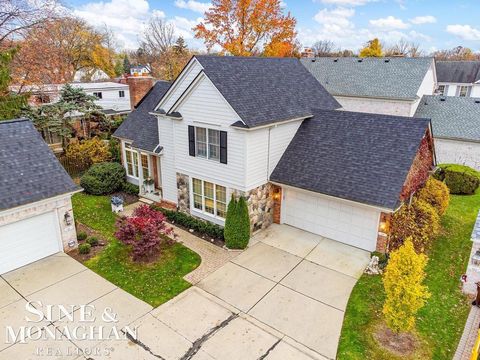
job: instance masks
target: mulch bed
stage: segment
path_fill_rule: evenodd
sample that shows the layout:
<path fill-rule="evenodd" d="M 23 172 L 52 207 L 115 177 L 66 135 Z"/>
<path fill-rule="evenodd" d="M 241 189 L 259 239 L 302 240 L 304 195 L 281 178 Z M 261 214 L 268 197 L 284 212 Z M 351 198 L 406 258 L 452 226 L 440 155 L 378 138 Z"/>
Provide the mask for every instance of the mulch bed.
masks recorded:
<path fill-rule="evenodd" d="M 76 227 L 77 233 L 84 232 L 89 236 L 86 238 L 93 236 L 97 237 L 99 241 L 98 245 L 91 247 L 90 253 L 86 254 L 80 254 L 78 248 L 75 249 L 68 252 L 68 255 L 80 262 L 83 263 L 96 255 L 101 252 L 108 243 L 108 242 L 99 232 L 95 231 L 84 225 L 78 222 Z M 83 241 L 78 241 L 79 245 L 86 242 L 86 240 L 81 240 Z"/>
<path fill-rule="evenodd" d="M 384 348 L 390 352 L 398 356 L 408 356 L 413 354 L 417 348 L 419 344 L 417 337 L 411 333 L 402 333 L 396 334 L 391 330 L 384 324 L 380 324 L 376 329 L 373 335 L 376 341 Z"/>
<path fill-rule="evenodd" d="M 209 242 L 210 243 L 222 248 L 225 246 L 225 242 L 223 239 L 217 238 L 212 237 L 199 232 L 174 222 L 169 221 L 171 220 L 166 219 L 166 222 L 175 226 L 198 237 L 199 238 Z"/>
<path fill-rule="evenodd" d="M 116 192 L 110 195 L 111 197 L 114 196 L 121 197 L 124 201 L 124 206 L 125 206 L 138 202 L 139 198 L 137 195 L 134 195 L 126 193 L 122 191 L 118 191 L 120 192 Z"/>

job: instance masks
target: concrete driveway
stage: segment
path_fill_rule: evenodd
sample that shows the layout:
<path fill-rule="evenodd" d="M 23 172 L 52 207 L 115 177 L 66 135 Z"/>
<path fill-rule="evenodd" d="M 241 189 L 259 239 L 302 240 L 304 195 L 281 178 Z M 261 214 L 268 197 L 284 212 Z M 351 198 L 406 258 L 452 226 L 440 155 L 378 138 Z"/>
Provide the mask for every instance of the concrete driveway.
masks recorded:
<path fill-rule="evenodd" d="M 4 338 L 0 340 L 0 359 L 90 359 L 237 360 L 263 359 L 282 360 L 335 359 L 338 342 L 345 308 L 352 288 L 369 260 L 369 253 L 291 227 L 275 225 L 253 238 L 250 247 L 225 265 L 175 298 L 155 309 L 115 286 L 64 254 L 55 255 L 1 276 L 0 281 L 0 327 L 5 334 L 5 326 L 19 327 L 26 324 L 25 304 L 29 301 L 40 301 L 44 304 L 94 304 L 96 320 L 91 325 L 122 329 L 127 325 L 138 330 L 136 339 L 103 340 L 99 339 L 69 340 L 62 336 L 59 340 L 31 340 L 24 343 L 6 344 Z M 39 325 L 46 325 L 37 335 L 51 331 L 64 334 L 84 325 L 78 318 L 80 310 L 76 306 L 73 321 L 53 310 L 51 321 L 44 320 Z M 112 308 L 117 321 L 106 325 L 101 313 L 108 307 Z"/>

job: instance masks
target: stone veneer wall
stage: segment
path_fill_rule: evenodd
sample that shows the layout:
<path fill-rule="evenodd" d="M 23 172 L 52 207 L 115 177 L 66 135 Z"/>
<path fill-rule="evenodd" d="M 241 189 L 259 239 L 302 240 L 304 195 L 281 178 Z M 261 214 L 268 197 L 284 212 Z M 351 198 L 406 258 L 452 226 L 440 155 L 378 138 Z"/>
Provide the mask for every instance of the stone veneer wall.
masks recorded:
<path fill-rule="evenodd" d="M 190 205 L 189 192 L 190 194 L 189 185 L 189 176 L 179 173 L 176 174 L 177 184 L 177 196 L 178 208 L 180 211 L 190 213 Z"/>
<path fill-rule="evenodd" d="M 56 209 L 59 223 L 61 231 L 61 235 L 64 251 L 68 251 L 77 247 L 78 245 L 75 226 L 74 223 L 74 215 L 72 210 L 71 197 L 67 195 L 67 197 L 47 202 L 41 202 L 30 204 L 31 206 L 10 212 L 4 215 L 0 215 L 0 226 L 1 226 L 31 217 L 43 214 L 52 211 Z M 67 226 L 64 220 L 64 216 L 67 211 L 72 218 L 72 225 Z M 72 242 L 73 246 L 69 246 L 69 242 Z"/>
<path fill-rule="evenodd" d="M 273 184 L 268 183 L 246 192 L 236 190 L 232 190 L 238 199 L 239 196 L 243 196 L 246 198 L 249 212 L 251 229 L 252 233 L 270 226 L 273 222 L 273 210 L 274 206 L 273 193 Z"/>

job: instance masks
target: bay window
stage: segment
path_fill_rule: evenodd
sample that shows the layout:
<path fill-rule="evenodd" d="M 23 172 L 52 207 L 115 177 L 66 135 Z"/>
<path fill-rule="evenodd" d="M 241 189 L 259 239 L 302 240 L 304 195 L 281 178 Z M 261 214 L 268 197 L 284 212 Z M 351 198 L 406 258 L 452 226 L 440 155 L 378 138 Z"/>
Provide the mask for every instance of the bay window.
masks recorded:
<path fill-rule="evenodd" d="M 211 215 L 222 218 L 226 218 L 227 198 L 226 187 L 202 180 L 193 178 L 192 181 L 193 205 L 194 209 L 198 210 Z"/>

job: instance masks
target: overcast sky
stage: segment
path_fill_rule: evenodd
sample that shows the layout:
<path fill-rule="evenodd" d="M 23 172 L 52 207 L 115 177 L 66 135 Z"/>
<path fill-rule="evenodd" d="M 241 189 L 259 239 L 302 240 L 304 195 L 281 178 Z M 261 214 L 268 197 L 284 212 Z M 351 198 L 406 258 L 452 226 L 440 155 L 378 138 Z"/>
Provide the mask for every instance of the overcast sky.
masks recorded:
<path fill-rule="evenodd" d="M 285 11 L 290 11 L 297 19 L 298 38 L 304 46 L 310 45 L 317 40 L 332 40 L 339 48 L 356 50 L 369 39 L 377 37 L 388 44 L 403 38 L 420 44 L 422 49 L 427 52 L 461 45 L 469 47 L 476 51 L 480 51 L 480 0 L 361 0 L 284 0 Z M 191 28 L 201 20 L 204 12 L 211 4 L 201 0 L 106 0 L 102 1 L 90 0 L 70 0 L 67 4 L 76 15 L 83 18 L 93 25 L 98 26 L 107 25 L 114 31 L 121 46 L 132 49 L 136 48 L 146 23 L 151 15 L 157 15 L 174 24 L 177 34 L 185 38 L 190 47 L 197 49 L 204 49 L 203 43 L 193 37 Z"/>

